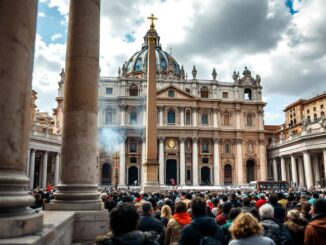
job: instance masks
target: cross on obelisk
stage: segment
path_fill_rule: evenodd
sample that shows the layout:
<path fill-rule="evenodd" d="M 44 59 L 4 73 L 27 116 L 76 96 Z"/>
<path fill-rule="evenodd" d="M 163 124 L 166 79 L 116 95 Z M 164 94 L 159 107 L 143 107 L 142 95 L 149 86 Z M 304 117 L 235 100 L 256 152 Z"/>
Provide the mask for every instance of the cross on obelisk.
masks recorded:
<path fill-rule="evenodd" d="M 147 18 L 151 20 L 150 30 L 151 34 L 149 38 L 148 58 L 147 75 L 147 91 L 146 108 L 147 112 L 146 121 L 146 159 L 144 164 L 143 162 L 144 172 L 144 182 L 142 186 L 142 191 L 147 192 L 156 192 L 160 190 L 160 187 L 158 181 L 158 172 L 157 149 L 157 125 L 156 98 L 156 66 L 155 47 L 156 39 L 154 27 L 154 19 L 158 20 L 153 14 Z"/>

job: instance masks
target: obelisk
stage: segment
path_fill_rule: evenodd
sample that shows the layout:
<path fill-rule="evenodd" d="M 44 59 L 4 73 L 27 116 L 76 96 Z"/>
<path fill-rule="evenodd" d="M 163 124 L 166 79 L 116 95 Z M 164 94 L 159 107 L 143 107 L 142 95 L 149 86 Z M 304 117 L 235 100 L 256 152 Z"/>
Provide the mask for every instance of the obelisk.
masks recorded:
<path fill-rule="evenodd" d="M 147 19 L 151 19 L 151 23 L 148 38 L 148 43 L 149 47 L 148 49 L 147 82 L 147 92 L 146 107 L 147 111 L 146 122 L 146 157 L 144 165 L 144 182 L 142 186 L 142 192 L 156 192 L 160 190 L 158 179 L 158 172 L 157 149 L 157 127 L 156 96 L 156 58 L 155 51 L 156 41 L 154 19 L 158 20 L 153 14 Z"/>

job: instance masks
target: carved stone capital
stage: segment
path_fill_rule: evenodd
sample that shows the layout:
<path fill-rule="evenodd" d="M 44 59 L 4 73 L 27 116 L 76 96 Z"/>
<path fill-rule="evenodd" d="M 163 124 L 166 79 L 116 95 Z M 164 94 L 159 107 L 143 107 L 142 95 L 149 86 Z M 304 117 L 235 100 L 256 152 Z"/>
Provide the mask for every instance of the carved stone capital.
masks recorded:
<path fill-rule="evenodd" d="M 161 143 L 165 143 L 164 142 L 166 138 L 165 136 L 159 136 L 158 139 L 159 137 L 159 142 Z"/>

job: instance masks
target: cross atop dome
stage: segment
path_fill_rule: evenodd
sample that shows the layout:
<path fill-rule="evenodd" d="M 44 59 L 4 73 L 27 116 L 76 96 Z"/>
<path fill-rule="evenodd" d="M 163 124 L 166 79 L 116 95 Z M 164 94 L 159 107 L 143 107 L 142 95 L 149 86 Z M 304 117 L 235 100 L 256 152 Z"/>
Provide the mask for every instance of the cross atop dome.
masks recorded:
<path fill-rule="evenodd" d="M 151 22 L 150 29 L 153 30 L 154 30 L 155 26 L 154 24 L 154 20 L 158 20 L 158 18 L 153 15 L 153 12 L 150 17 L 148 17 L 146 18 L 151 20 Z"/>

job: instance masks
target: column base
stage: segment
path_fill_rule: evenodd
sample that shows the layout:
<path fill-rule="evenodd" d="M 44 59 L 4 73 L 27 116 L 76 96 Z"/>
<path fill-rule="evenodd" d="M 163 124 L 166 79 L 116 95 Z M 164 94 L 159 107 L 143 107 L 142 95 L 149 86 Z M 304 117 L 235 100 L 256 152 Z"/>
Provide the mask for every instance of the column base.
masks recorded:
<path fill-rule="evenodd" d="M 160 185 L 158 184 L 144 184 L 143 186 L 142 184 L 141 191 L 145 193 L 152 192 L 152 193 L 155 192 L 160 192 L 161 188 L 160 190 Z"/>
<path fill-rule="evenodd" d="M 46 203 L 43 208 L 47 211 L 100 211 L 104 209 L 104 204 L 102 201 L 98 202 L 89 202 L 91 203 L 83 202 L 58 202 L 54 201 L 50 203 Z"/>
<path fill-rule="evenodd" d="M 127 189 L 128 188 L 127 185 L 120 185 L 120 183 L 117 187 L 117 189 Z"/>
<path fill-rule="evenodd" d="M 30 213 L 32 214 L 28 214 L 19 216 L 4 217 L 0 218 L 0 239 L 19 237 L 33 234 L 42 230 L 43 224 L 43 215 L 39 213 Z"/>

